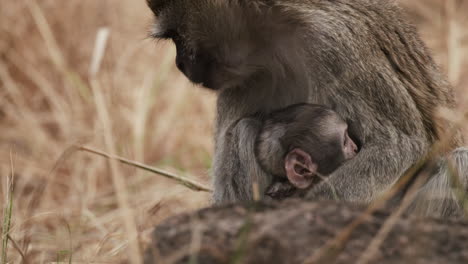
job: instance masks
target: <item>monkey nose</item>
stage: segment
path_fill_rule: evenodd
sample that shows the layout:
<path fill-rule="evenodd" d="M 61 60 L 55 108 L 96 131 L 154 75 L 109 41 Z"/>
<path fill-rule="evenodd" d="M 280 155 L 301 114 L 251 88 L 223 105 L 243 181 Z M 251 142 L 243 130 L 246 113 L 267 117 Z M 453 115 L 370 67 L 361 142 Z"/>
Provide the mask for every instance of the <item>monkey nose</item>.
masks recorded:
<path fill-rule="evenodd" d="M 352 150 L 355 154 L 356 153 L 358 152 L 358 148 L 356 144 L 353 142 L 352 143 Z"/>

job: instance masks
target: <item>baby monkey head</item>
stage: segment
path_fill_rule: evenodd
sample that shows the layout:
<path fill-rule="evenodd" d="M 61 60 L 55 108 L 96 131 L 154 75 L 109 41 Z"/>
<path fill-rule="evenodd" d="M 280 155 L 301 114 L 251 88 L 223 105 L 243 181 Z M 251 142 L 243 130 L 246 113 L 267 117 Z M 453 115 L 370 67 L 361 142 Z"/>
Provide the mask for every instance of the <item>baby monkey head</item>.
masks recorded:
<path fill-rule="evenodd" d="M 284 49 L 295 50 L 291 47 L 292 42 L 286 37 L 294 33 L 290 26 L 293 22 L 286 17 L 278 15 L 280 8 L 272 6 L 272 1 L 265 0 L 259 1 L 237 0 L 146 0 L 156 18 L 151 35 L 155 38 L 172 40 L 176 47 L 176 64 L 179 70 L 192 82 L 211 89 L 217 90 L 241 86 L 266 76 L 270 78 L 279 74 L 288 74 L 284 63 L 278 63 L 282 61 L 295 59 L 279 50 Z"/>
<path fill-rule="evenodd" d="M 259 162 L 266 171 L 277 177 L 287 178 L 289 182 L 297 188 L 303 189 L 318 181 L 320 175 L 325 176 L 330 174 L 340 166 L 343 162 L 354 157 L 358 151 L 357 146 L 348 134 L 348 125 L 336 112 L 324 106 L 309 104 L 297 104 L 271 113 L 266 119 L 256 143 L 256 155 Z"/>

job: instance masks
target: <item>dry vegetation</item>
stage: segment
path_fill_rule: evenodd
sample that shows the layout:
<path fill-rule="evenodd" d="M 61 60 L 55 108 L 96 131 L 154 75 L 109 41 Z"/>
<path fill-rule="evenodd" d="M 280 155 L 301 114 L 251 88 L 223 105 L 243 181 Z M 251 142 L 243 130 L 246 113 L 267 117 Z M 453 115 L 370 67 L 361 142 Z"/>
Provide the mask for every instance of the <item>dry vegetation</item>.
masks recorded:
<path fill-rule="evenodd" d="M 74 144 L 84 144 L 175 172 L 205 182 L 210 182 L 207 174 L 210 165 L 212 146 L 211 136 L 213 115 L 214 95 L 202 89 L 192 87 L 173 67 L 174 50 L 170 43 L 156 43 L 146 37 L 152 17 L 144 1 L 100 0 L 47 0 L 35 1 L 20 0 L 4 2 L 0 10 L 0 184 L 0 200 L 4 209 L 8 207 L 9 185 L 13 175 L 12 212 L 8 258 L 11 263 L 20 263 L 22 253 L 30 263 L 47 263 L 53 261 L 67 261 L 119 263 L 138 262 L 138 251 L 146 244 L 153 226 L 169 215 L 207 205 L 210 196 L 188 190 L 160 177 L 86 153 L 69 151 Z M 444 70 L 456 88 L 462 106 L 468 101 L 464 91 L 468 88 L 468 45 L 468 1 L 446 0 L 402 1 Z M 109 29 L 109 38 L 103 52 L 94 52 L 97 33 L 102 28 Z M 94 60 L 98 61 L 100 53 L 104 57 L 97 71 L 92 66 Z"/>

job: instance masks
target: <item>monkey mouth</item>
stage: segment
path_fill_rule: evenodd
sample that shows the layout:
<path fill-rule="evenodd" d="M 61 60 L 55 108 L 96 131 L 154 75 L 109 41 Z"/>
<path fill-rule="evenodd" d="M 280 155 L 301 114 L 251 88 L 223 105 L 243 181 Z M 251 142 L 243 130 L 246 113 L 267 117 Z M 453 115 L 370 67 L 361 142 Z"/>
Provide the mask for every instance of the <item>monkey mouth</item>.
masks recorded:
<path fill-rule="evenodd" d="M 196 74 L 187 73 L 183 72 L 185 76 L 189 79 L 189 81 L 195 85 L 200 86 L 207 89 L 212 90 L 219 90 L 220 88 L 220 86 L 215 84 L 215 83 L 208 73 L 200 74 L 196 75 Z"/>
<path fill-rule="evenodd" d="M 185 74 L 186 76 L 193 84 L 198 85 L 210 90 L 216 91 L 225 90 L 233 88 L 243 86 L 243 80 L 237 76 L 228 75 L 220 74 L 213 74 L 209 72 L 205 72 L 202 76 L 191 76 L 191 74 Z"/>
<path fill-rule="evenodd" d="M 202 80 L 203 81 L 198 82 L 194 82 L 194 83 L 203 87 L 210 90 L 217 91 L 227 88 L 227 85 L 225 85 L 229 82 L 217 82 L 212 78 L 207 77 Z"/>
<path fill-rule="evenodd" d="M 198 86 L 211 90 L 219 90 L 219 88 L 214 85 L 213 84 L 213 83 L 205 78 L 201 79 L 192 78 L 192 77 L 184 73 L 184 74 L 191 83 L 197 86 Z"/>
<path fill-rule="evenodd" d="M 203 81 L 198 83 L 194 83 L 201 86 L 207 89 L 216 91 L 217 90 L 221 89 L 220 88 L 214 85 L 213 84 L 212 82 L 208 81 L 204 80 L 206 81 Z"/>

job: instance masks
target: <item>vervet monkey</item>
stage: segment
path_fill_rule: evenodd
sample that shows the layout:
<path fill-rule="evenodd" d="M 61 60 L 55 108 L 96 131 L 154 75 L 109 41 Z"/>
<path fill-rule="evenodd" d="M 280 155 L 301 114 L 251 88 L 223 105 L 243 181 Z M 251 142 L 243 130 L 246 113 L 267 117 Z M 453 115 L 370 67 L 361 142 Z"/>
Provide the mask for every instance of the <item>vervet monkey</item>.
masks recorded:
<path fill-rule="evenodd" d="M 357 146 L 347 133 L 348 125 L 337 113 L 325 106 L 310 104 L 296 104 L 273 112 L 267 115 L 262 122 L 262 127 L 257 138 L 255 147 L 257 160 L 266 173 L 272 175 L 274 184 L 267 189 L 266 194 L 271 197 L 277 199 L 285 198 L 290 196 L 299 189 L 307 189 L 314 183 L 318 183 L 322 177 L 330 174 L 347 160 L 355 157 L 358 151 Z"/>
<path fill-rule="evenodd" d="M 157 18 L 152 35 L 156 38 L 171 39 L 177 47 L 176 66 L 193 82 L 217 92 L 217 109 L 214 159 L 212 172 L 214 176 L 214 203 L 220 203 L 253 199 L 252 186 L 258 186 L 260 194 L 264 192 L 273 179 L 261 171 L 254 157 L 254 137 L 258 132 L 258 124 L 249 121 L 235 122 L 243 117 L 258 113 L 265 113 L 297 103 L 313 103 L 326 105 L 335 110 L 349 125 L 348 131 L 360 150 L 358 154 L 329 175 L 327 182 L 314 185 L 306 195 L 311 198 L 339 199 L 367 204 L 393 185 L 408 168 L 427 154 L 431 145 L 443 135 L 448 126 L 435 121 L 434 114 L 438 107 L 453 108 L 455 103 L 452 89 L 440 72 L 413 26 L 409 25 L 394 2 L 387 0 L 339 0 L 331 1 L 317 0 L 146 0 Z M 458 136 L 453 138 L 453 148 L 459 144 Z M 240 155 L 251 158 L 243 162 Z"/>

